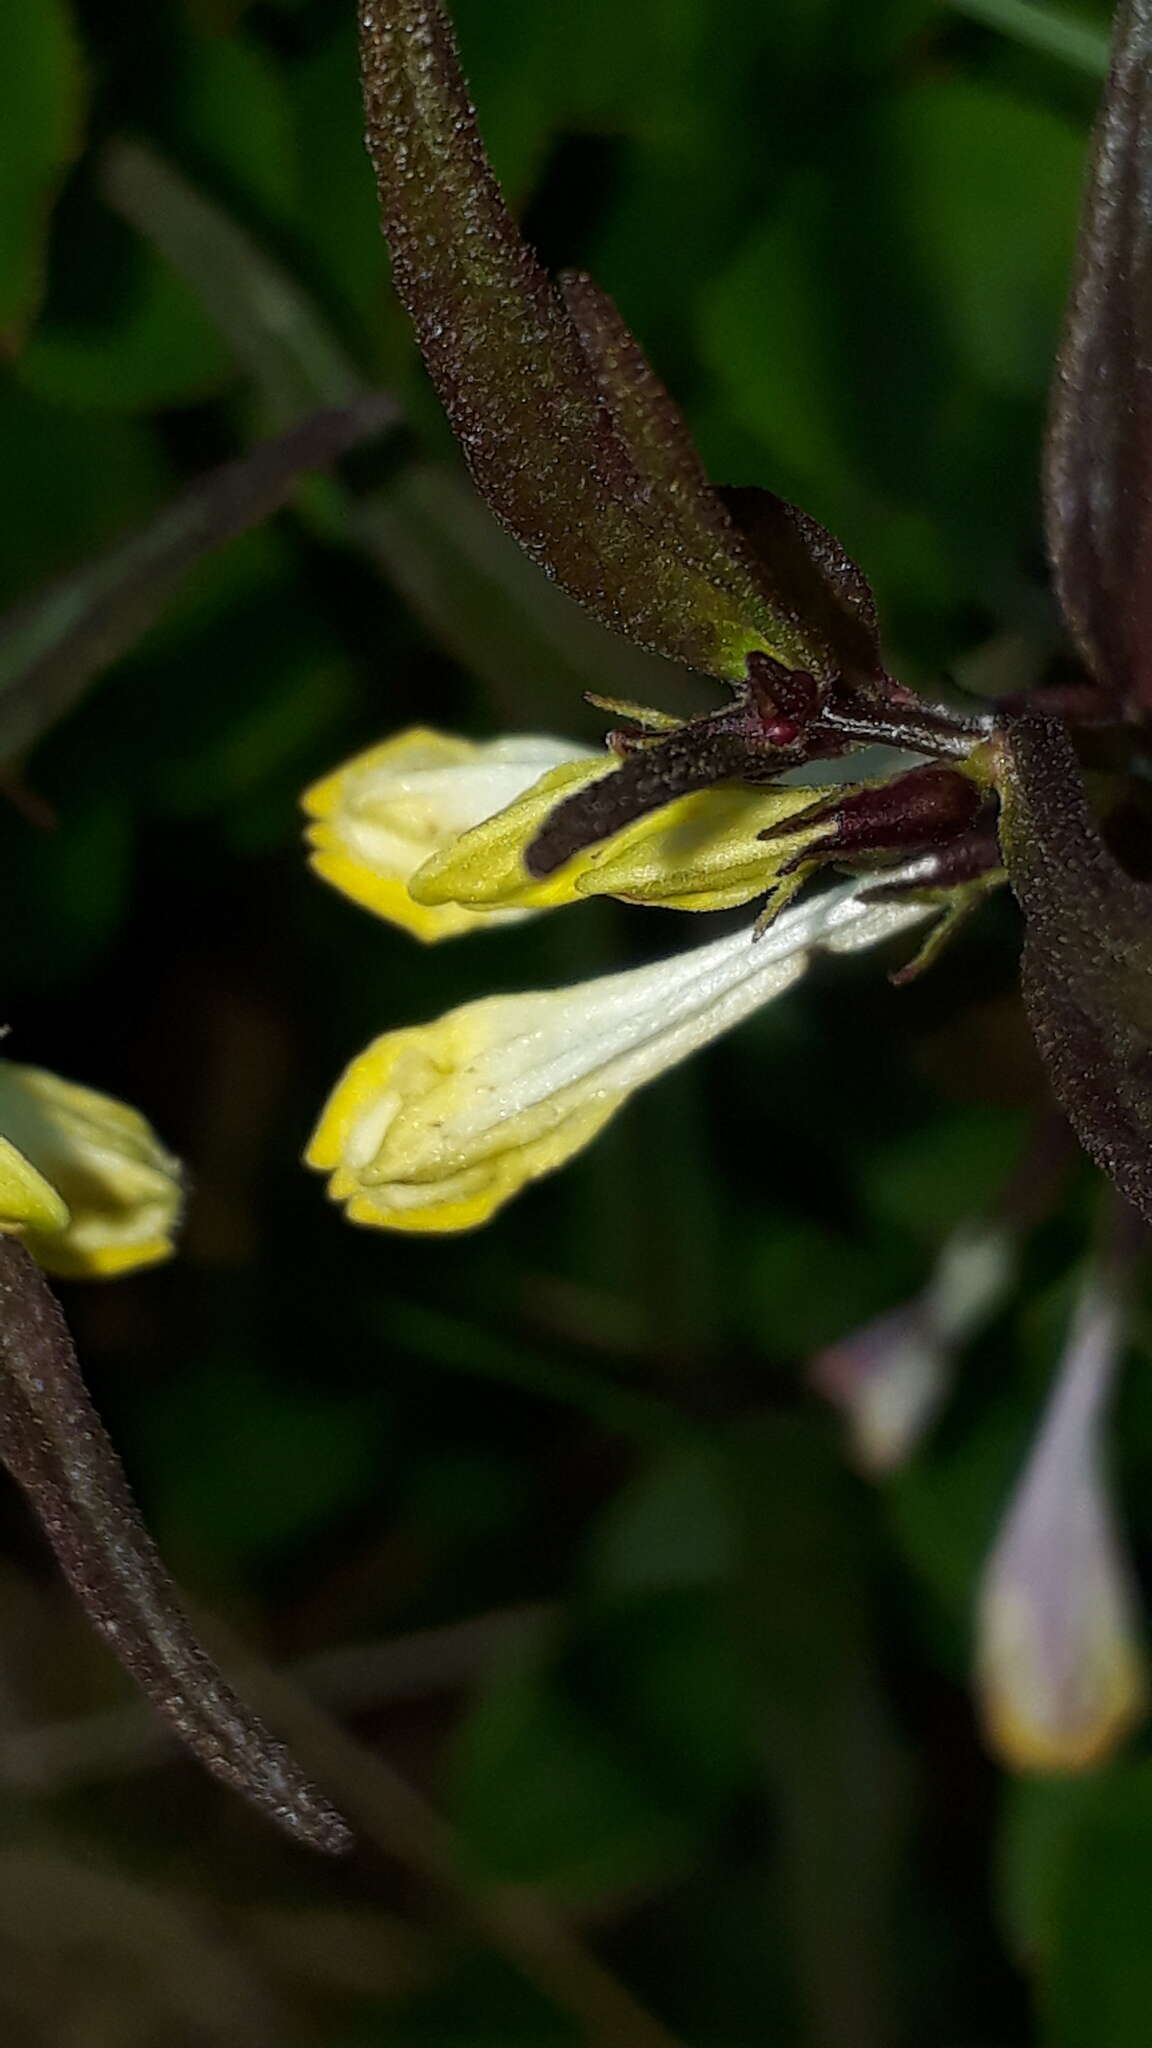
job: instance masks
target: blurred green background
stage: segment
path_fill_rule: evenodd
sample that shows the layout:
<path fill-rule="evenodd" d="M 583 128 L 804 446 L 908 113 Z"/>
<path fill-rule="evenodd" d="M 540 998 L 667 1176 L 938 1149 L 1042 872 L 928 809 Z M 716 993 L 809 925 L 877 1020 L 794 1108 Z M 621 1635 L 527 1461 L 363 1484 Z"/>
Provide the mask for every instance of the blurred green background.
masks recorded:
<path fill-rule="evenodd" d="M 603 903 L 427 952 L 321 886 L 301 854 L 299 791 L 348 753 L 415 719 L 482 736 L 508 729 L 597 734 L 584 688 L 689 704 L 693 686 L 614 644 L 541 583 L 470 497 L 391 292 L 360 129 L 352 0 L 5 0 L 0 178 L 0 604 L 14 608 L 149 524 L 182 485 L 366 380 L 396 395 L 406 423 L 201 563 L 91 688 L 66 649 L 56 719 L 5 725 L 22 668 L 15 631 L 0 629 L 5 1050 L 137 1101 L 190 1166 L 193 1196 L 180 1260 L 136 1282 L 64 1290 L 87 1373 L 165 1556 L 193 1598 L 328 1705 L 386 1765 L 379 1838 L 343 1868 L 295 1852 L 165 1747 L 72 1606 L 14 1494 L 0 1501 L 0 2010 L 11 2046 L 525 2048 L 670 2040 L 702 2048 L 1146 2048 L 1152 2004 L 1152 1749 L 1071 1783 L 1006 1782 L 983 1752 L 967 1690 L 974 1580 L 1049 1378 L 1092 1199 L 1088 1173 L 1027 1247 L 1022 1287 L 974 1351 L 926 1450 L 883 1485 L 859 1479 L 806 1373 L 812 1352 L 915 1290 L 950 1229 L 994 1197 L 1042 1093 L 1014 990 L 1017 932 L 1010 904 L 994 903 L 925 981 L 895 993 L 874 961 L 839 963 L 631 1106 L 588 1155 L 471 1238 L 420 1242 L 352 1231 L 296 1162 L 334 1076 L 371 1035 L 495 989 L 554 984 L 651 956 L 701 929 Z M 496 165 L 548 263 L 586 266 L 611 290 L 685 409 L 717 478 L 772 485 L 834 527 L 876 581 L 898 674 L 1001 691 L 1034 680 L 1060 646 L 1044 580 L 1036 472 L 1107 8 L 1059 16 L 1004 0 L 456 0 L 464 54 Z M 1134 1542 L 1152 1543 L 1148 1332 L 1127 1379 L 1115 1442 Z M 613 2012 L 615 1981 L 669 2031 Z"/>

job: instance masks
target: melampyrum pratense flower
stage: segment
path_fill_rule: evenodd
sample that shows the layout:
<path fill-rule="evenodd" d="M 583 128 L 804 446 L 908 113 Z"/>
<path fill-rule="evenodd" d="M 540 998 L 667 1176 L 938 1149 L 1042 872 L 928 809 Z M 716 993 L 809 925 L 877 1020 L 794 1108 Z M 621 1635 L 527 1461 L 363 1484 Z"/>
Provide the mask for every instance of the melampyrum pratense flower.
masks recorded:
<path fill-rule="evenodd" d="M 729 703 L 692 720 L 599 699 L 618 716 L 606 759 L 537 736 L 478 744 L 421 730 L 399 735 L 318 783 L 306 798 L 315 867 L 362 903 L 430 941 L 599 893 L 693 912 L 757 903 L 758 962 L 727 943 L 561 994 L 469 1005 L 425 1029 L 389 1033 L 350 1067 L 324 1114 L 308 1155 L 355 1220 L 411 1230 L 468 1228 L 589 1139 L 631 1090 L 780 990 L 847 916 L 867 944 L 935 912 L 935 925 L 910 974 L 1008 872 L 1026 916 L 1025 996 L 1057 1093 L 1084 1144 L 1146 1216 L 1152 1215 L 1152 897 L 1114 856 L 1084 787 L 1077 751 L 1101 724 L 1112 728 L 1111 775 L 1100 780 L 1105 829 L 1127 809 L 1152 690 L 1142 594 L 1152 574 L 1152 387 L 1138 339 L 1152 324 L 1152 238 L 1141 229 L 1152 4 L 1131 0 L 1120 10 L 1116 57 L 1084 219 L 1081 266 L 1056 388 L 1046 499 L 1058 590 L 1091 679 L 988 714 L 924 703 L 893 677 L 883 658 L 874 598 L 864 573 L 812 518 L 763 489 L 712 487 L 679 415 L 611 301 L 583 274 L 548 278 L 520 237 L 487 164 L 441 0 L 364 0 L 361 21 L 368 136 L 397 286 L 480 492 L 530 555 L 574 597 L 624 635 L 729 687 Z M 906 756 L 895 775 L 820 785 L 813 765 L 879 742 Z M 855 889 L 784 906 L 830 862 L 857 874 Z"/>
<path fill-rule="evenodd" d="M 610 300 L 583 274 L 548 278 L 518 235 L 485 158 L 441 0 L 361 0 L 367 128 L 396 285 L 480 493 L 534 561 L 601 620 L 628 638 L 728 687 L 723 707 L 689 720 L 598 699 L 618 719 L 602 758 L 538 737 L 479 744 L 421 732 L 401 734 L 320 783 L 308 796 L 314 864 L 330 881 L 427 941 L 600 894 L 689 912 L 757 905 L 747 928 L 655 964 L 563 990 L 475 1001 L 426 1026 L 389 1031 L 351 1064 L 324 1112 L 308 1153 L 353 1221 L 411 1231 L 467 1229 L 590 1140 L 634 1089 L 792 985 L 815 950 L 867 946 L 934 919 L 903 979 L 931 960 L 958 920 L 1007 878 L 1025 915 L 1024 1000 L 1056 1097 L 1084 1147 L 1145 1221 L 1152 1220 L 1152 869 L 1145 777 L 1152 680 L 1152 0 L 1122 0 L 1082 220 L 1079 263 L 1053 397 L 1044 500 L 1056 590 L 1084 674 L 979 712 L 920 701 L 887 668 L 868 580 L 823 527 L 765 489 L 712 487 L 681 419 Z M 1117 1740 L 1143 1696 L 1126 1576 L 1102 1482 L 1096 1430 L 1119 1339 L 1098 1287 L 1086 1297 L 1048 1417 L 990 1565 L 981 1606 L 980 1681 L 991 1738 L 1011 1763 L 1079 1768 Z M 944 1395 L 955 1349 L 1008 1283 L 1002 1238 L 975 1229 L 911 1308 L 843 1352 L 836 1389 L 874 1466 L 905 1455 Z M 904 754 L 897 773 L 821 784 L 817 765 L 876 743 Z M 831 863 L 854 878 L 792 899 Z"/>

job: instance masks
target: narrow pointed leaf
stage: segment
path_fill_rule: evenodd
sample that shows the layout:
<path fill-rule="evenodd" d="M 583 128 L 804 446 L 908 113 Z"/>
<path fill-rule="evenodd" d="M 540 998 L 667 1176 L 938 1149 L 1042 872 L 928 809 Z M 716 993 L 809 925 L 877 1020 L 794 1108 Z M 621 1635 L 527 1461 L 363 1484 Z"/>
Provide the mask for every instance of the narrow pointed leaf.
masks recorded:
<path fill-rule="evenodd" d="M 1029 1017 L 1057 1097 L 1088 1153 L 1144 1218 L 1152 1222 L 1152 889 L 1125 874 L 1106 846 L 1091 815 L 1077 758 L 1063 726 L 1032 712 L 1016 722 L 1002 738 L 1001 839 L 1005 865 L 1027 921 L 1022 980 Z"/>
<path fill-rule="evenodd" d="M 133 645 L 160 614 L 183 575 L 205 554 L 252 526 L 283 503 L 304 471 L 329 464 L 354 445 L 395 425 L 394 403 L 382 393 L 367 393 L 350 405 L 314 413 L 295 428 L 200 479 L 167 505 L 148 527 L 55 584 L 38 597 L 0 621 L 0 761 L 23 751 L 73 706 L 96 675 Z"/>
<path fill-rule="evenodd" d="M 1124 0 L 1118 11 L 1111 66 L 1097 128 L 1081 224 L 1079 260 L 1055 382 L 1046 479 L 1048 537 L 1059 596 L 1069 625 L 1099 685 L 1113 701 L 1134 711 L 1152 712 L 1152 0 Z"/>
<path fill-rule="evenodd" d="M 89 1619 L 149 1700 L 208 1770 L 297 1839 L 331 1853 L 351 1846 L 349 1829 L 247 1707 L 240 1701 L 196 1639 L 135 1507 L 118 1460 L 89 1400 L 61 1311 L 29 1253 L 11 1237 L 0 1237 L 0 1459 L 24 1491 Z"/>
<path fill-rule="evenodd" d="M 753 613 L 675 544 L 676 517 L 636 464 L 610 414 L 564 299 L 521 239 L 488 166 L 464 85 L 448 20 L 437 0 L 367 0 L 360 13 L 368 135 L 398 290 L 413 319 L 429 370 L 483 497 L 533 558 L 601 619 L 653 649 L 720 677 L 742 679 L 747 652 L 761 647 L 793 667 L 820 658 L 797 623 L 760 604 Z"/>
<path fill-rule="evenodd" d="M 101 162 L 103 191 L 111 204 L 153 243 L 184 278 L 253 381 L 267 409 L 271 428 L 283 429 L 320 406 L 346 406 L 364 393 L 365 380 L 299 285 L 245 230 L 148 145 L 119 137 L 105 149 Z"/>

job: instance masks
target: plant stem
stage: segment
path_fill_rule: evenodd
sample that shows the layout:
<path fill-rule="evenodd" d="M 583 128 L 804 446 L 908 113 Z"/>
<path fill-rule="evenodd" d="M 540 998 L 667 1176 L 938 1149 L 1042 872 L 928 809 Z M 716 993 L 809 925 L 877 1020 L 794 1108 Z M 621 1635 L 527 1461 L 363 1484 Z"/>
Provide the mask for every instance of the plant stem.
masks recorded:
<path fill-rule="evenodd" d="M 90 1622 L 151 1702 L 210 1772 L 258 1807 L 298 1840 L 334 1853 L 352 1845 L 346 1826 L 232 1689 L 197 1640 L 136 1509 L 116 1454 L 90 1402 L 61 1310 L 29 1252 L 11 1236 L 0 1235 L 0 1459 L 27 1497 Z"/>

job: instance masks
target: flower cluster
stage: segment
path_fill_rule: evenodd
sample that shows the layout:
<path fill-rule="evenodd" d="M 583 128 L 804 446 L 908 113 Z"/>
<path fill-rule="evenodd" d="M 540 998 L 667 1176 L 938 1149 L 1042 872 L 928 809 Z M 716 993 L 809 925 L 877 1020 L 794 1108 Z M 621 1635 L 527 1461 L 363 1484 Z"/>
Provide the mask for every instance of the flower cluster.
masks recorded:
<path fill-rule="evenodd" d="M 485 999 L 456 1009 L 432 1024 L 387 1032 L 351 1063 L 328 1103 L 306 1154 L 353 1222 L 410 1231 L 455 1231 L 481 1224 L 526 1184 L 562 1164 L 593 1138 L 632 1093 L 782 993 L 799 978 L 816 948 L 845 951 L 871 946 L 928 918 L 933 907 L 919 898 L 876 900 L 868 885 L 848 882 L 785 910 L 827 833 L 830 793 L 824 789 L 719 787 L 689 795 L 576 853 L 543 880 L 528 873 L 523 856 L 560 797 L 619 771 L 602 756 L 577 756 L 552 740 L 525 737 L 483 745 L 412 730 L 362 756 L 306 793 L 313 861 L 319 872 L 356 900 L 427 941 L 598 894 L 685 910 L 715 910 L 747 903 L 773 889 L 773 916 L 754 943 L 748 927 L 657 963 L 556 991 Z"/>
<path fill-rule="evenodd" d="M 683 722 L 625 704 L 606 759 L 533 737 L 480 745 L 419 730 L 402 734 L 325 779 L 306 798 L 316 869 L 360 902 L 428 942 L 595 895 L 692 912 L 759 904 L 755 924 L 667 960 L 565 989 L 472 1002 L 425 1026 L 389 1031 L 353 1061 L 328 1102 L 307 1154 L 353 1222 L 412 1232 L 472 1228 L 592 1139 L 632 1092 L 793 985 L 816 951 L 869 947 L 933 918 L 921 950 L 896 978 L 916 972 L 988 890 L 1010 880 L 1025 920 L 1023 997 L 1056 1098 L 1086 1150 L 1147 1224 L 1152 1221 L 1152 901 L 1143 866 L 1118 859 L 1152 713 L 1147 631 L 1150 283 L 1146 154 L 1152 126 L 1152 13 L 1121 6 L 1085 207 L 1079 270 L 1055 390 L 1045 490 L 1056 590 L 1085 678 L 982 713 L 922 702 L 890 672 L 868 579 L 829 532 L 766 489 L 712 485 L 680 416 L 612 302 L 583 274 L 546 275 L 522 240 L 487 163 L 441 0 L 367 0 L 360 16 L 369 143 L 397 289 L 479 492 L 532 559 L 604 624 L 727 688 L 724 708 Z M 990 1556 L 980 1604 L 978 1678 L 990 1740 L 1016 1766 L 1075 1770 L 1105 1753 L 1141 1709 L 1145 1687 L 1126 1569 L 1102 1476 L 1100 1422 L 1124 1338 L 1112 1264 L 1092 1267 L 1049 1409 Z M 818 1383 L 848 1412 L 863 1461 L 884 1470 L 908 1451 L 944 1396 L 954 1354 L 997 1306 L 1012 1274 L 1012 1233 L 980 1225 L 953 1243 L 921 1297 L 817 1362 Z M 872 744 L 888 748 L 891 774 L 835 785 L 796 780 Z M 855 877 L 791 900 L 828 863 Z M 1102 759 L 1104 791 L 1089 795 L 1083 764 Z M 1111 728 L 1106 761 L 1090 729 Z"/>

